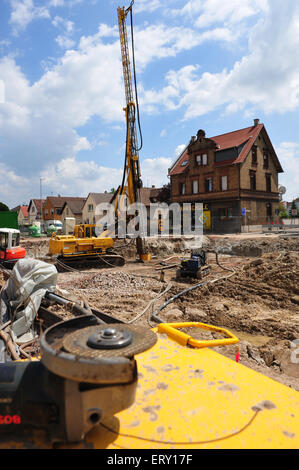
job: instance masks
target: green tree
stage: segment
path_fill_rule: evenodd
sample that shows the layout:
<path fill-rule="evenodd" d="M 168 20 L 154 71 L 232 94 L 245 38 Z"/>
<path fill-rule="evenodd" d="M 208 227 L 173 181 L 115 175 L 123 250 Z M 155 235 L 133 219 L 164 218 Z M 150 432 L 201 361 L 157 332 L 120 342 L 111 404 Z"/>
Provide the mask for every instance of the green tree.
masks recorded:
<path fill-rule="evenodd" d="M 9 211 L 9 209 L 7 205 L 1 202 L 0 203 L 0 211 Z"/>
<path fill-rule="evenodd" d="M 279 213 L 279 217 L 280 219 L 285 218 L 289 218 L 289 215 L 285 207 L 282 203 L 281 201 L 279 204 L 279 208 L 280 212 Z"/>

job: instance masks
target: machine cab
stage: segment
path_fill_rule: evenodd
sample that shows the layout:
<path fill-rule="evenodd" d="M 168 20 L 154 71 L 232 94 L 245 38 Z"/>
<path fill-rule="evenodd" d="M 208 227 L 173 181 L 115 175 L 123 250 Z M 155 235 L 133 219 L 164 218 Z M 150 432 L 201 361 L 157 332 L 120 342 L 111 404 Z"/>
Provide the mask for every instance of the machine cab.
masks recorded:
<path fill-rule="evenodd" d="M 26 256 L 26 252 L 24 248 L 20 247 L 20 234 L 19 230 L 8 228 L 0 228 L 0 262 L 6 267 L 12 267 L 18 260 L 23 258 Z"/>

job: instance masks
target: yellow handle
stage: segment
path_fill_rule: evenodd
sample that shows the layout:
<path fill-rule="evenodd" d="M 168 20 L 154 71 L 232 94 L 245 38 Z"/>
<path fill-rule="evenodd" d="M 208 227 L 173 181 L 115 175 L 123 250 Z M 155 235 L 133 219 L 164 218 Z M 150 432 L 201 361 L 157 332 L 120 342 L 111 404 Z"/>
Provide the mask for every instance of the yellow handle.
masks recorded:
<path fill-rule="evenodd" d="M 184 346 L 188 345 L 196 348 L 213 347 L 219 346 L 230 345 L 238 343 L 239 339 L 234 335 L 226 329 L 202 323 L 196 322 L 186 322 L 184 323 L 162 323 L 158 325 L 158 333 L 165 333 L 171 338 L 180 344 Z M 226 336 L 227 337 L 223 339 L 209 340 L 197 340 L 188 334 L 178 330 L 178 328 L 187 328 L 190 327 L 194 327 L 212 331 L 216 331 Z"/>

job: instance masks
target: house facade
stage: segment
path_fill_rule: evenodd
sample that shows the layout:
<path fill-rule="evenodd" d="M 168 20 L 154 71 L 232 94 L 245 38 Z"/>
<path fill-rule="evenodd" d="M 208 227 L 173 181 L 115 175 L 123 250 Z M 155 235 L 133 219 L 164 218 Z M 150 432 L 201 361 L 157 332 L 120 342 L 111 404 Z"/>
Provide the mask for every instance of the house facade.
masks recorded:
<path fill-rule="evenodd" d="M 83 208 L 86 198 L 77 197 L 79 198 L 77 198 L 68 198 L 65 202 L 62 208 L 61 216 L 62 218 L 62 222 L 64 222 L 65 218 L 74 218 L 75 220 L 75 225 L 82 224 L 83 219 L 82 218 L 82 212 Z"/>
<path fill-rule="evenodd" d="M 10 210 L 17 213 L 18 215 L 18 226 L 21 227 L 25 227 L 30 225 L 28 209 L 28 206 L 24 205 L 20 205 Z"/>
<path fill-rule="evenodd" d="M 171 201 L 181 203 L 187 202 L 191 203 L 200 202 L 211 215 L 211 232 L 227 233 L 240 232 L 253 225 L 260 225 L 274 221 L 279 207 L 278 176 L 283 170 L 264 125 L 256 119 L 253 126 L 213 137 L 207 138 L 203 130 L 199 130 L 196 137 L 192 137 L 189 144 L 169 170 L 169 175 L 171 182 Z"/>
<path fill-rule="evenodd" d="M 42 208 L 41 208 L 44 204 L 45 203 L 45 199 L 31 199 L 29 203 L 28 208 L 29 225 L 34 225 L 36 221 L 37 223 L 41 221 L 42 212 Z"/>
<path fill-rule="evenodd" d="M 113 196 L 113 194 L 109 193 L 89 193 L 86 199 L 82 208 L 82 223 L 87 224 L 95 224 L 96 222 L 96 206 L 102 203 L 110 203 Z"/>

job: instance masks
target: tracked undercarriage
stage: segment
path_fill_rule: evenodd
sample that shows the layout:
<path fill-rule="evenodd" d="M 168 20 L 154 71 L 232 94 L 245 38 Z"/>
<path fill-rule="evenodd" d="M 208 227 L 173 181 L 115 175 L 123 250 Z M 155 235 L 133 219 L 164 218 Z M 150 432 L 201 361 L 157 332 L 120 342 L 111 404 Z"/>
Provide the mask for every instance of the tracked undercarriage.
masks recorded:
<path fill-rule="evenodd" d="M 55 263 L 56 268 L 58 272 L 64 272 L 75 269 L 76 270 L 82 270 L 94 268 L 102 268 L 121 266 L 125 265 L 125 261 L 124 257 L 115 253 L 106 254 L 80 255 L 76 255 L 67 257 L 63 256 L 58 256 Z"/>

